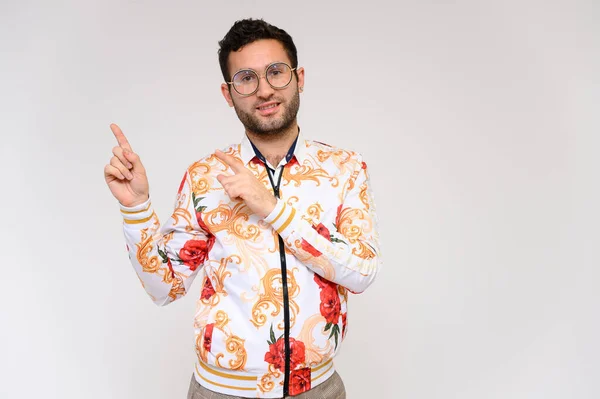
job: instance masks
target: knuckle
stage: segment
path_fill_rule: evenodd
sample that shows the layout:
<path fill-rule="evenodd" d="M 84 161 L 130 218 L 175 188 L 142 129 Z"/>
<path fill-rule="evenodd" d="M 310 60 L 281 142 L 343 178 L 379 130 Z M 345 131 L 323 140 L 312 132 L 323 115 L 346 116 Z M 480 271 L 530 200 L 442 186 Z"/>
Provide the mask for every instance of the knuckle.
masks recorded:
<path fill-rule="evenodd" d="M 125 171 L 127 169 L 118 158 L 115 158 L 114 164 L 112 165 L 120 171 Z"/>

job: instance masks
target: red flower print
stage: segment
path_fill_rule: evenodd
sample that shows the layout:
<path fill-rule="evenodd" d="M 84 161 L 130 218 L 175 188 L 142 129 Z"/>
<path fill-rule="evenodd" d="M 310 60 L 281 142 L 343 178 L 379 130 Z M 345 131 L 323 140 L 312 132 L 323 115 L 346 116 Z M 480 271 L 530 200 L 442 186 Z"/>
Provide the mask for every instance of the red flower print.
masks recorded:
<path fill-rule="evenodd" d="M 204 199 L 204 197 L 197 197 L 193 191 L 192 193 L 192 199 L 194 206 L 196 219 L 201 229 L 209 235 L 209 240 L 214 240 L 214 236 L 210 232 L 209 228 L 206 225 L 202 217 L 202 212 L 208 207 L 200 204 Z"/>
<path fill-rule="evenodd" d="M 317 234 L 319 234 L 328 240 L 331 241 L 330 237 L 330 233 L 328 229 L 321 223 L 314 229 L 319 233 Z"/>
<path fill-rule="evenodd" d="M 202 218 L 202 215 L 200 211 L 196 211 L 196 218 L 200 227 L 207 233 L 210 233 L 210 231 L 204 222 Z M 212 239 L 212 236 L 211 237 Z"/>
<path fill-rule="evenodd" d="M 337 211 L 335 223 L 335 226 L 339 232 L 340 229 L 340 221 L 342 210 L 342 208 L 343 204 L 340 204 L 337 209 Z"/>
<path fill-rule="evenodd" d="M 311 368 L 303 368 L 301 369 L 295 370 L 290 373 L 290 379 L 289 392 L 291 396 L 298 395 L 311 389 Z"/>
<path fill-rule="evenodd" d="M 321 289 L 325 288 L 335 290 L 337 286 L 337 284 L 325 279 L 319 275 L 315 273 L 314 276 L 314 280 Z"/>
<path fill-rule="evenodd" d="M 167 260 L 167 265 L 170 271 L 172 277 L 176 276 L 175 275 L 172 265 L 171 261 L 168 257 Z"/>
<path fill-rule="evenodd" d="M 338 337 L 340 332 L 340 328 L 338 324 L 341 311 L 341 304 L 340 295 L 338 292 L 338 285 L 330 281 L 325 279 L 314 273 L 314 279 L 321 291 L 320 294 L 320 313 L 325 319 L 327 323 L 323 331 L 330 331 L 329 339 L 333 336 L 335 337 L 336 349 L 338 342 Z M 345 322 L 345 313 L 342 317 L 343 324 Z"/>
<path fill-rule="evenodd" d="M 209 353 L 211 349 L 212 337 L 214 327 L 214 323 L 212 323 L 205 326 L 204 333 L 203 348 Z"/>
<path fill-rule="evenodd" d="M 180 194 L 184 186 L 187 176 L 187 170 L 186 173 L 185 173 L 183 178 L 181 182 L 178 190 L 178 194 Z"/>
<path fill-rule="evenodd" d="M 203 240 L 198 240 L 194 239 L 186 242 L 183 247 L 179 252 L 179 256 L 183 263 L 187 266 L 193 271 L 206 260 L 208 252 L 212 246 L 212 240 L 207 241 Z"/>
<path fill-rule="evenodd" d="M 290 337 L 290 367 L 292 371 L 299 365 L 305 363 L 305 346 L 303 342 Z"/>
<path fill-rule="evenodd" d="M 284 371 L 285 365 L 285 339 L 282 337 L 274 343 L 271 343 L 269 347 L 269 352 L 266 353 L 264 360 L 269 363 L 274 365 L 275 368 Z M 299 365 L 305 362 L 305 346 L 303 342 L 290 337 L 289 339 L 290 343 L 290 368 L 293 370 Z"/>
<path fill-rule="evenodd" d="M 201 299 L 202 299 L 206 300 L 211 298 L 215 293 L 215 291 L 212 285 L 210 278 L 207 276 L 201 294 Z"/>
<path fill-rule="evenodd" d="M 321 292 L 320 296 L 321 300 L 320 309 L 321 315 L 326 319 L 327 323 L 337 324 L 339 320 L 341 309 L 341 305 L 339 296 L 336 289 L 324 288 Z"/>
<path fill-rule="evenodd" d="M 311 254 L 312 256 L 317 257 L 322 255 L 322 253 L 316 249 L 309 243 L 306 240 L 302 239 L 301 248 L 305 251 Z M 330 231 L 321 223 L 317 226 L 312 226 L 318 233 L 329 241 L 331 241 Z"/>
<path fill-rule="evenodd" d="M 344 338 L 346 333 L 347 321 L 347 312 L 342 314 L 342 338 Z"/>
<path fill-rule="evenodd" d="M 316 249 L 310 244 L 306 241 L 307 240 L 302 239 L 301 246 L 302 249 L 310 254 L 315 257 L 321 256 L 322 254 L 321 252 Z"/>
<path fill-rule="evenodd" d="M 361 167 L 366 170 L 367 168 L 367 166 L 365 162 L 363 160 Z"/>
<path fill-rule="evenodd" d="M 276 369 L 283 370 L 285 366 L 284 343 L 283 339 L 279 339 L 276 343 L 269 346 L 269 351 L 265 355 L 264 359 L 268 364 L 273 364 Z"/>

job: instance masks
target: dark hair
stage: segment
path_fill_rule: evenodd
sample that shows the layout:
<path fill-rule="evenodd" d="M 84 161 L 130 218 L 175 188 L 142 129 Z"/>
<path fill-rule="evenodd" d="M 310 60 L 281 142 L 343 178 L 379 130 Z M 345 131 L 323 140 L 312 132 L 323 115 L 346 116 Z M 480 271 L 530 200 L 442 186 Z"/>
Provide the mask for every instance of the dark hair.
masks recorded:
<path fill-rule="evenodd" d="M 231 77 L 228 68 L 228 62 L 229 54 L 233 51 L 237 51 L 246 45 L 261 39 L 274 39 L 279 41 L 283 46 L 292 64 L 291 67 L 296 68 L 298 64 L 296 47 L 291 36 L 285 31 L 260 19 L 254 19 L 250 18 L 236 21 L 221 41 L 219 41 L 219 49 L 218 54 L 220 66 L 225 81 L 230 81 Z"/>

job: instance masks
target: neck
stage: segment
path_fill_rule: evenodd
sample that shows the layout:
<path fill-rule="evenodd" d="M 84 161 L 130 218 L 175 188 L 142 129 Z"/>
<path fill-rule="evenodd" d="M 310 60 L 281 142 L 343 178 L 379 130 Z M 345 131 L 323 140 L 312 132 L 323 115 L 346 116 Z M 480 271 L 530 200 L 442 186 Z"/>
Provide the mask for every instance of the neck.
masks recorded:
<path fill-rule="evenodd" d="M 247 136 L 269 162 L 273 167 L 277 167 L 279 163 L 286 155 L 297 136 L 299 132 L 297 123 L 293 123 L 292 126 L 279 134 L 272 136 L 266 135 L 258 135 L 247 130 L 246 131 Z"/>

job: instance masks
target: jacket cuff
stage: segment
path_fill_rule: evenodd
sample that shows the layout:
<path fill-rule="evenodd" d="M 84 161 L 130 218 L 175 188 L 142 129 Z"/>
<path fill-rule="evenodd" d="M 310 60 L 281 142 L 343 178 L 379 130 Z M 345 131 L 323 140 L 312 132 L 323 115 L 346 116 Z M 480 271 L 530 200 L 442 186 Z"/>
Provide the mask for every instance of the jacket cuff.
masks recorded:
<path fill-rule="evenodd" d="M 287 237 L 292 231 L 292 222 L 295 216 L 296 212 L 294 207 L 285 203 L 282 199 L 278 199 L 275 207 L 273 210 L 264 220 L 272 226 L 277 232 L 280 236 Z"/>
<path fill-rule="evenodd" d="M 128 207 L 123 205 L 119 203 L 120 210 L 123 217 L 124 223 L 129 224 L 139 224 L 144 223 L 150 220 L 153 216 L 154 212 L 152 207 L 150 197 L 148 200 L 141 204 L 137 205 L 133 207 Z"/>

